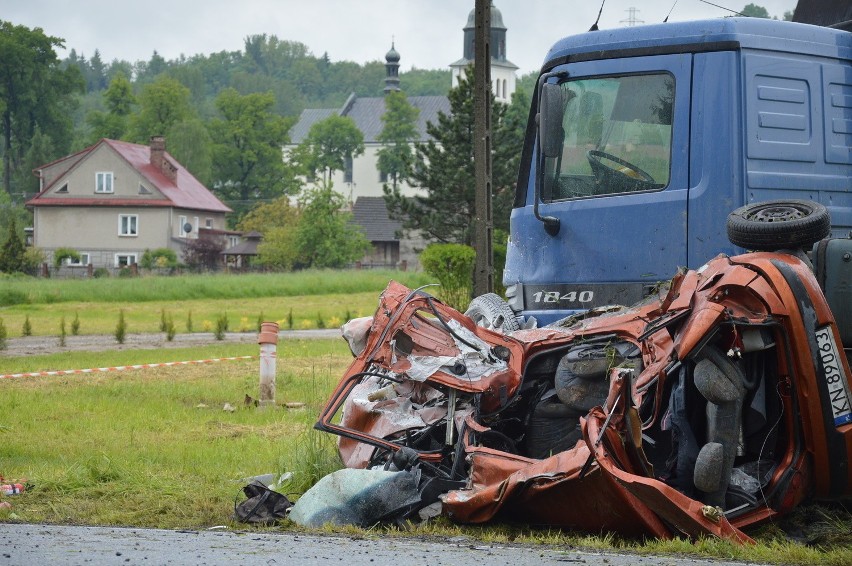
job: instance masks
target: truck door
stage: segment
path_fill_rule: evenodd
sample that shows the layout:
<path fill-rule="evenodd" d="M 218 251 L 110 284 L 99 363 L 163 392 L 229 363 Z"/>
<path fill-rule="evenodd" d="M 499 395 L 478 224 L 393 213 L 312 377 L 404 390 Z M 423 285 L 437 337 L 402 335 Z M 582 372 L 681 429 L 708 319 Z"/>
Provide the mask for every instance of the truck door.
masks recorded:
<path fill-rule="evenodd" d="M 630 304 L 642 298 L 657 283 L 668 279 L 687 262 L 687 214 L 691 54 L 676 54 L 571 63 L 554 69 L 568 73 L 558 80 L 562 93 L 564 139 L 559 157 L 531 161 L 526 205 L 512 210 L 511 237 L 504 277 L 508 295 L 519 294 L 511 303 L 515 309 L 523 296 L 523 311 L 547 322 L 572 311 L 610 304 Z M 561 224 L 557 235 L 549 235 L 533 213 L 537 169 L 543 171 L 539 214 L 558 218 Z"/>

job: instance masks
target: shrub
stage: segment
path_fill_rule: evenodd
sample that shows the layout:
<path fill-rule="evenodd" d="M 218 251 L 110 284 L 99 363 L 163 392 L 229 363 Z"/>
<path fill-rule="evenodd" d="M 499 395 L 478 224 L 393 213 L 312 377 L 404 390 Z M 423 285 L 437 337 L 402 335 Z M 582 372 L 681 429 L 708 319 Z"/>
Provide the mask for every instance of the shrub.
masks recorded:
<path fill-rule="evenodd" d="M 118 278 L 130 278 L 134 277 L 134 275 L 133 270 L 129 267 L 123 267 L 119 270 L 118 274 Z"/>
<path fill-rule="evenodd" d="M 66 325 L 65 318 L 63 315 L 60 320 L 59 343 L 59 347 L 66 347 Z"/>
<path fill-rule="evenodd" d="M 257 332 L 260 332 L 262 327 L 262 323 L 264 322 L 264 315 L 263 311 L 261 311 L 257 319 Z"/>
<path fill-rule="evenodd" d="M 187 333 L 191 333 L 193 330 L 193 325 L 192 314 L 191 310 L 189 310 L 187 315 L 186 324 L 186 329 Z"/>
<path fill-rule="evenodd" d="M 32 334 L 32 328 L 30 320 L 28 315 L 25 315 L 25 319 L 22 328 L 22 336 L 31 336 Z"/>
<path fill-rule="evenodd" d="M 459 310 L 464 310 L 470 300 L 473 272 L 475 261 L 475 251 L 472 247 L 460 244 L 429 244 L 420 256 L 421 264 L 426 272 L 437 279 L 441 286 L 442 291 L 441 296 L 446 303 Z"/>
<path fill-rule="evenodd" d="M 123 344 L 125 340 L 127 327 L 125 319 L 123 310 L 120 310 L 119 317 L 114 334 L 116 340 L 119 344 Z"/>
<path fill-rule="evenodd" d="M 176 333 L 176 328 L 171 316 L 169 316 L 166 322 L 165 330 L 166 334 L 166 338 L 169 342 L 173 341 L 174 337 Z"/>
<path fill-rule="evenodd" d="M 228 327 L 228 321 L 226 313 L 225 315 L 221 315 L 217 318 L 216 325 L 214 332 L 214 335 L 217 340 L 223 340 Z"/>
<path fill-rule="evenodd" d="M 30 275 L 37 275 L 39 271 L 39 267 L 45 262 L 46 258 L 44 251 L 42 249 L 32 246 L 30 246 L 25 248 L 22 265 L 24 272 Z"/>
<path fill-rule="evenodd" d="M 5 350 L 7 346 L 7 331 L 4 323 L 2 318 L 0 318 L 0 350 Z"/>
<path fill-rule="evenodd" d="M 152 250 L 145 250 L 140 261 L 140 266 L 146 269 L 170 269 L 178 266 L 178 262 L 176 252 L 168 248 L 159 248 Z"/>
<path fill-rule="evenodd" d="M 80 326 L 79 313 L 75 311 L 75 317 L 71 324 L 71 331 L 72 335 L 76 336 L 79 334 Z"/>
<path fill-rule="evenodd" d="M 318 329 L 322 329 L 326 328 L 326 325 L 321 313 L 317 312 L 316 326 Z"/>
<path fill-rule="evenodd" d="M 63 262 L 67 259 L 73 260 L 73 262 L 79 262 L 81 258 L 80 254 L 74 249 L 66 247 L 60 247 L 54 253 L 53 262 L 56 269 L 60 268 Z"/>
<path fill-rule="evenodd" d="M 167 328 L 167 320 L 164 308 L 161 308 L 161 314 L 159 328 L 160 332 L 166 332 Z"/>
<path fill-rule="evenodd" d="M 287 318 L 287 327 L 289 330 L 293 330 L 294 324 L 293 313 L 292 308 L 291 308 L 288 313 Z"/>
<path fill-rule="evenodd" d="M 29 303 L 29 299 L 26 293 L 16 289 L 0 288 L 0 306 L 11 306 Z"/>
<path fill-rule="evenodd" d="M 93 270 L 93 278 L 106 278 L 110 276 L 109 270 L 103 267 L 100 267 Z"/>
<path fill-rule="evenodd" d="M 185 244 L 182 257 L 185 264 L 195 270 L 209 269 L 212 270 L 217 268 L 221 262 L 221 252 L 225 249 L 226 243 L 224 238 L 216 236 L 205 236 L 194 239 L 189 239 Z"/>

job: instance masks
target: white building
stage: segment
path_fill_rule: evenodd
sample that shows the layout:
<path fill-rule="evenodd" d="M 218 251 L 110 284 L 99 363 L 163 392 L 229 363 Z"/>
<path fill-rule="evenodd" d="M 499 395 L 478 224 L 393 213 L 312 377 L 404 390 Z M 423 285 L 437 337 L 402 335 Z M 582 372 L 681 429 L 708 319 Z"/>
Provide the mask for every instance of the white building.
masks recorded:
<path fill-rule="evenodd" d="M 492 3 L 491 10 L 491 29 L 490 33 L 492 90 L 497 100 L 508 104 L 516 88 L 516 72 L 518 68 L 506 58 L 506 35 L 507 29 L 503 23 L 502 14 Z M 450 65 L 453 79 L 453 87 L 458 86 L 459 78 L 466 75 L 467 68 L 474 63 L 475 55 L 475 8 L 469 12 L 467 24 L 463 29 L 464 34 L 463 57 Z"/>

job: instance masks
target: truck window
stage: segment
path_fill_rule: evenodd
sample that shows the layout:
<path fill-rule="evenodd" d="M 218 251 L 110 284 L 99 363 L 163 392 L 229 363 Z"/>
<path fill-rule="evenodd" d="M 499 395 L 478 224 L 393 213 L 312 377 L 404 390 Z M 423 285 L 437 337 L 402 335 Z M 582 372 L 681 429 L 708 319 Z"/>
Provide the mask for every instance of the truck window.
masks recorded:
<path fill-rule="evenodd" d="M 561 84 L 564 103 L 562 122 L 564 134 L 561 156 L 546 159 L 543 200 L 551 201 L 663 189 L 669 182 L 671 155 L 672 112 L 674 95 L 674 77 L 668 73 L 600 77 L 567 81 Z"/>

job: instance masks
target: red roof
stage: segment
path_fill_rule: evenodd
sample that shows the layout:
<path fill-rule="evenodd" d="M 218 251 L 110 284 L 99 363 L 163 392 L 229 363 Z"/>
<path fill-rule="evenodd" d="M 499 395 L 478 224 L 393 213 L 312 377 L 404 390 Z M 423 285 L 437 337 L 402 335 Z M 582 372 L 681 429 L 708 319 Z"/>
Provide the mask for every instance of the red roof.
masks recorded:
<path fill-rule="evenodd" d="M 221 202 L 216 196 L 166 152 L 165 156 L 177 169 L 175 183 L 150 162 L 150 146 L 114 140 L 104 138 L 94 145 L 84 150 L 79 154 L 90 154 L 102 145 L 108 145 L 165 196 L 167 200 L 75 198 L 42 198 L 57 182 L 52 183 L 27 203 L 28 206 L 170 206 L 180 208 L 218 212 L 231 212 L 231 209 Z M 68 170 L 57 176 L 57 181 L 86 158 L 72 160 Z"/>

